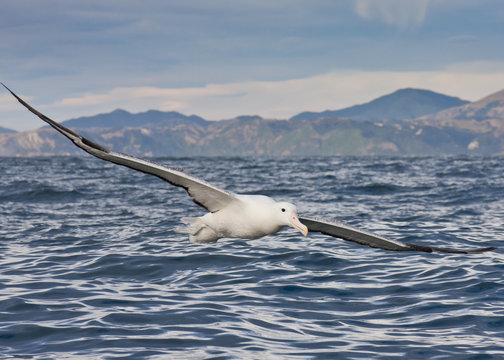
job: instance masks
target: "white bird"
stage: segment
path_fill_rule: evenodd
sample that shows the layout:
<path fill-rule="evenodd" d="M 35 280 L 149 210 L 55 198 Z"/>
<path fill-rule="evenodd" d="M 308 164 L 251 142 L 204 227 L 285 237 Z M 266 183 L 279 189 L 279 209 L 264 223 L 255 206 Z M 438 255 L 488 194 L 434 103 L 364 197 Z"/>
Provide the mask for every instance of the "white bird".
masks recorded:
<path fill-rule="evenodd" d="M 298 217 L 296 208 L 293 204 L 286 202 L 277 202 L 267 196 L 257 195 L 239 195 L 218 188 L 192 176 L 179 169 L 165 166 L 124 154 L 112 151 L 83 137 L 72 130 L 54 121 L 32 107 L 3 84 L 5 88 L 24 106 L 30 111 L 72 141 L 76 146 L 98 158 L 139 171 L 156 176 L 176 186 L 184 188 L 193 200 L 197 204 L 209 211 L 205 216 L 182 218 L 188 226 L 175 229 L 179 233 L 189 234 L 190 241 L 198 243 L 216 242 L 219 238 L 233 238 L 254 239 L 277 232 L 286 226 L 290 226 L 298 230 L 305 236 L 310 232 L 317 232 L 350 241 L 376 248 L 399 251 L 412 251 L 458 253 L 471 254 L 494 250 L 490 247 L 468 250 L 457 250 L 417 245 L 389 239 L 375 234 L 357 229 L 340 222 L 319 220 L 306 217 Z"/>

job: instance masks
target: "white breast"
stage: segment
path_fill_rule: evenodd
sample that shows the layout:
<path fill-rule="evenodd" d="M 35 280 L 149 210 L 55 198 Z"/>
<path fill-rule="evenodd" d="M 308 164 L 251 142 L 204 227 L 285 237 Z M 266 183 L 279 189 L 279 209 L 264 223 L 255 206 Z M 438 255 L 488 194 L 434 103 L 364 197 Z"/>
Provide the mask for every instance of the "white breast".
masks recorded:
<path fill-rule="evenodd" d="M 275 201 L 267 196 L 244 195 L 238 195 L 239 201 L 235 201 L 216 213 L 209 213 L 202 217 L 202 220 L 218 234 L 222 237 L 235 238 L 242 238 L 253 239 L 279 231 L 284 225 L 278 223 L 273 214 Z"/>

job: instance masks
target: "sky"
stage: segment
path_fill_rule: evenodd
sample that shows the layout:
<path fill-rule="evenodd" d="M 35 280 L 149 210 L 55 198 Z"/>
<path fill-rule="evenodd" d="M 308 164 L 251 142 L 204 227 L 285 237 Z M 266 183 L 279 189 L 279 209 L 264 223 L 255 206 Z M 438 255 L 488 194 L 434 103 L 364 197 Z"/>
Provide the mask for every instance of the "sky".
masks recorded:
<path fill-rule="evenodd" d="M 153 109 L 199 115 L 208 120 L 221 120 L 243 115 L 259 115 L 266 118 L 285 119 L 304 111 L 334 110 L 365 102 L 402 88 L 422 88 L 474 101 L 504 88 L 504 0 L 291 0 L 142 0 L 93 0 L 79 1 L 57 0 L 2 0 L 0 16 L 0 80 L 44 113 L 57 121 L 109 112 L 119 108 L 135 113 Z M 21 131 L 40 127 L 42 122 L 22 108 L 4 89 L 0 89 L 0 126 Z"/>

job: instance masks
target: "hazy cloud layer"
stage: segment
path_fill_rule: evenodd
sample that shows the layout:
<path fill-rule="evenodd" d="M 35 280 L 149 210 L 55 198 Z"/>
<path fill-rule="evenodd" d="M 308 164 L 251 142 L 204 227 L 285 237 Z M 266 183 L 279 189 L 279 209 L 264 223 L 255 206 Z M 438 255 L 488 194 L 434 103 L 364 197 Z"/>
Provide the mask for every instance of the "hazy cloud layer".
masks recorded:
<path fill-rule="evenodd" d="M 401 87 L 426 87 L 460 97 L 473 98 L 496 90 L 496 79 L 500 79 L 504 54 L 502 26 L 504 22 L 504 2 L 472 0 L 382 0 L 312 1 L 292 0 L 196 1 L 122 0 L 73 2 L 60 0 L 3 0 L 0 16 L 0 80 L 54 114 L 60 120 L 123 107 L 133 112 L 154 108 L 195 113 L 215 120 L 255 112 L 268 117 L 285 117 L 304 110 L 333 109 L 368 100 Z M 22 111 L 0 92 L 0 126 L 21 129 L 37 127 L 41 123 Z"/>
<path fill-rule="evenodd" d="M 425 88 L 451 95 L 456 95 L 469 100 L 477 100 L 493 91 L 499 91 L 504 85 L 504 64 L 491 64 L 476 63 L 472 64 L 461 64 L 439 71 L 418 71 L 404 72 L 382 71 L 369 72 L 363 71 L 337 71 L 305 78 L 280 81 L 255 81 L 220 84 L 209 84 L 202 87 L 173 88 L 153 87 L 123 87 L 96 93 L 87 92 L 75 97 L 63 97 L 51 104 L 41 105 L 63 120 L 76 115 L 90 115 L 119 108 L 134 112 L 156 109 L 167 111 L 177 111 L 188 114 L 197 114 L 211 120 L 226 119 L 245 114 L 256 114 L 269 118 L 288 118 L 304 110 L 319 111 L 340 108 L 369 101 L 386 93 L 414 85 L 420 88 Z M 493 68 L 491 72 L 480 71 L 479 69 L 488 67 Z M 0 97 L 0 105 L 8 103 Z"/>
<path fill-rule="evenodd" d="M 383 21 L 388 24 L 395 25 L 403 29 L 421 25 L 424 20 L 428 4 L 429 4 L 430 0 L 411 0 L 407 1 L 401 0 L 382 0 L 378 1 L 374 0 L 355 0 L 355 10 L 358 15 L 366 19 L 377 19 Z"/>

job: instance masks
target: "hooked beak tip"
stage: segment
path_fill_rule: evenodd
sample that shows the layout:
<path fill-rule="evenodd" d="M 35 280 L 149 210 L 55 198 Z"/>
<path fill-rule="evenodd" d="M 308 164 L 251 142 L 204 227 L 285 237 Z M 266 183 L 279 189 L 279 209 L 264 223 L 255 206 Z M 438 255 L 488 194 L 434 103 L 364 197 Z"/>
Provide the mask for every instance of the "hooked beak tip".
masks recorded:
<path fill-rule="evenodd" d="M 296 216 L 291 219 L 291 224 L 294 228 L 298 230 L 305 236 L 307 236 L 309 230 L 308 229 L 306 225 L 302 224 Z"/>
<path fill-rule="evenodd" d="M 308 233 L 308 229 L 305 225 L 302 231 L 301 231 L 304 236 L 306 237 Z"/>

